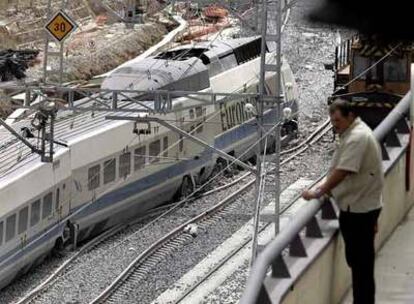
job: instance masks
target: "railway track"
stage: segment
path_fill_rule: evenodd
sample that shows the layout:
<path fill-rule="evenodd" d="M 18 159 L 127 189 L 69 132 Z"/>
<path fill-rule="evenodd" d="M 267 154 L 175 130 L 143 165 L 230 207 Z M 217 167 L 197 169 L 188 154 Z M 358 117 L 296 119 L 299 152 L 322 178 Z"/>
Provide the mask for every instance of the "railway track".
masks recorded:
<path fill-rule="evenodd" d="M 178 202 L 174 202 L 151 210 L 144 215 L 127 223 L 115 226 L 101 234 L 84 245 L 64 262 L 51 274 L 34 289 L 32 290 L 22 298 L 16 302 L 16 304 L 41 303 L 40 295 L 44 292 L 59 280 L 59 277 L 70 271 L 71 266 L 84 254 L 90 251 L 129 228 L 151 218 L 155 218 L 151 223 L 161 220 L 163 216 L 165 216 L 176 210 L 181 206 L 191 203 L 195 198 L 193 195 Z M 217 193 L 237 184 L 247 176 L 243 175 L 225 184 L 208 191 L 196 195 L 197 199 L 202 198 Z M 198 193 L 197 189 L 193 194 Z"/>
<path fill-rule="evenodd" d="M 248 180 L 243 186 L 209 209 L 179 226 L 154 243 L 139 255 L 115 280 L 112 284 L 91 303 L 116 303 L 116 290 L 120 290 L 122 293 L 128 291 L 128 284 L 122 284 L 131 279 L 133 283 L 141 280 L 145 277 L 149 270 L 153 268 L 156 264 L 188 242 L 190 242 L 193 237 L 190 232 L 185 230 L 189 225 L 197 223 L 198 228 L 200 229 L 221 219 L 226 213 L 231 211 L 231 204 L 239 196 L 254 185 L 255 179 L 251 172 L 247 172 L 226 184 L 205 192 L 198 195 L 197 198 L 205 197 L 227 189 L 245 180 Z M 138 219 L 126 224 L 115 226 L 97 237 L 83 246 L 33 290 L 19 300 L 16 304 L 37 303 L 41 299 L 41 295 L 57 282 L 61 276 L 70 271 L 72 266 L 81 256 L 97 247 L 101 244 L 130 227 L 146 219 L 156 217 L 155 221 L 170 213 L 185 204 L 196 198 L 191 197 L 181 201 L 160 207 L 153 210 Z M 320 139 L 330 130 L 329 121 L 326 121 L 299 145 L 293 148 L 284 151 L 280 154 L 288 156 L 282 160 L 281 165 L 285 164 L 305 151 Z"/>
<path fill-rule="evenodd" d="M 200 276 L 183 290 L 182 289 L 181 294 L 167 303 L 171 304 L 190 303 L 191 295 L 197 292 L 197 289 L 202 288 L 205 283 L 213 279 L 212 277 L 225 265 L 231 262 L 234 257 L 247 248 L 249 252 L 252 249 L 248 248 L 254 237 L 251 236 L 247 238 L 232 250 L 223 258 L 209 269 L 204 275 Z M 286 163 L 303 152 L 318 141 L 329 132 L 332 130 L 328 119 L 303 142 L 299 145 L 291 149 L 283 151 L 281 154 L 291 154 L 290 156 L 284 159 L 281 163 L 282 164 Z M 282 215 L 302 196 L 300 194 L 296 196 L 280 210 L 280 215 Z M 263 232 L 270 227 L 274 223 L 267 222 L 260 227 L 258 231 L 259 234 Z M 322 176 L 312 183 L 310 187 L 314 186 L 320 182 L 324 176 L 323 174 Z"/>
<path fill-rule="evenodd" d="M 135 284 L 146 277 L 148 271 L 160 261 L 186 243 L 192 239 L 193 237 L 188 229 L 189 225 L 197 224 L 197 229 L 201 229 L 219 220 L 232 210 L 228 207 L 240 194 L 246 192 L 254 183 L 254 179 L 240 187 L 240 189 L 234 192 L 206 211 L 180 225 L 169 233 L 154 243 L 134 260 L 97 298 L 90 302 L 91 304 L 104 303 L 122 303 L 122 296 L 133 289 Z"/>
<path fill-rule="evenodd" d="M 210 268 L 204 275 L 197 277 L 197 280 L 193 281 L 192 285 L 187 285 L 185 289 L 181 293 L 181 294 L 174 299 L 167 302 L 169 304 L 190 303 L 191 295 L 196 293 L 198 288 L 203 288 L 204 283 L 208 282 L 210 280 L 214 280 L 213 277 L 223 266 L 232 262 L 232 259 L 244 250 L 248 250 L 249 254 L 251 252 L 251 248 L 249 247 L 252 241 L 252 236 L 250 236 L 247 238 L 237 246 L 231 250 L 228 254 L 217 263 Z M 285 205 L 283 207 L 280 211 L 280 215 L 283 215 L 293 205 L 301 196 L 300 194 L 296 196 Z M 263 232 L 270 227 L 273 223 L 265 223 L 259 228 L 258 232 L 259 234 Z M 310 185 L 311 188 L 318 183 L 324 177 L 322 176 Z"/>
<path fill-rule="evenodd" d="M 88 304 L 115 303 L 124 303 L 124 296 L 134 290 L 135 286 L 142 280 L 146 278 L 150 270 L 161 261 L 188 242 L 193 238 L 188 228 L 195 224 L 198 229 L 213 224 L 223 218 L 231 209 L 231 203 L 248 190 L 256 183 L 254 177 L 234 192 L 208 210 L 196 216 L 173 230 L 154 243 L 125 268 L 123 272 L 97 297 Z M 328 120 L 318 128 L 303 142 L 298 146 L 289 150 L 285 154 L 293 153 L 281 162 L 281 165 L 288 163 L 290 160 L 302 153 L 328 133 L 331 129 Z M 250 239 L 244 243 L 227 258 L 213 269 L 206 278 L 202 279 L 194 285 L 194 289 L 198 286 L 217 270 L 233 256 L 247 245 L 252 240 Z M 296 198 L 283 208 L 281 212 L 285 212 L 298 198 Z M 251 175 L 251 173 L 246 173 L 237 180 L 242 180 Z M 185 292 L 186 295 L 191 294 L 191 289 Z M 262 227 L 260 231 L 264 230 L 269 224 Z"/>
<path fill-rule="evenodd" d="M 154 209 L 142 216 L 135 220 L 123 225 L 119 225 L 115 226 L 96 237 L 84 245 L 63 263 L 50 275 L 40 284 L 34 289 L 27 294 L 15 304 L 23 304 L 32 303 L 37 300 L 41 293 L 43 292 L 54 283 L 55 283 L 59 276 L 63 274 L 68 271 L 71 265 L 83 254 L 87 252 L 92 250 L 104 242 L 115 236 L 122 231 L 140 222 L 149 217 L 153 217 L 171 207 L 170 205 L 166 205 Z"/>

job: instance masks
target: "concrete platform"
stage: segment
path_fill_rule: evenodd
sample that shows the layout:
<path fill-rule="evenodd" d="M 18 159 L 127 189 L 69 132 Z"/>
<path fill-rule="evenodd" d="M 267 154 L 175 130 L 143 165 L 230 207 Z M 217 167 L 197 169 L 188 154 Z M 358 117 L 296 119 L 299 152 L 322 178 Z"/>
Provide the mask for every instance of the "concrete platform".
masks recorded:
<path fill-rule="evenodd" d="M 396 229 L 390 238 L 378 253 L 376 263 L 376 277 L 377 289 L 376 304 L 407 303 L 414 303 L 414 208 L 412 208 L 407 217 Z M 352 293 L 350 290 L 342 304 L 352 304 Z"/>

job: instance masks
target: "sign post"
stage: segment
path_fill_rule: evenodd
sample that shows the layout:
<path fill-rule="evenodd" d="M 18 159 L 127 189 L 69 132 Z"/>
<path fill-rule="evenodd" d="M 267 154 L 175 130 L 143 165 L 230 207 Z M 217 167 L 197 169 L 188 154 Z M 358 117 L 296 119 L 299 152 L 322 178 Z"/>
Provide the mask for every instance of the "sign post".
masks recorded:
<path fill-rule="evenodd" d="M 54 15 L 50 21 L 46 24 L 45 28 L 54 39 L 61 43 L 75 30 L 77 26 L 75 22 L 71 20 L 71 19 L 65 12 L 61 11 L 60 11 Z"/>
<path fill-rule="evenodd" d="M 52 16 L 46 24 L 45 29 L 47 33 L 44 54 L 44 82 L 47 83 L 51 74 L 56 74 L 60 85 L 63 81 L 63 60 L 64 48 L 63 46 L 65 39 L 69 37 L 76 29 L 77 25 L 62 9 Z M 53 68 L 53 64 L 49 65 L 49 56 L 59 57 L 59 69 Z M 54 40 L 59 46 L 59 50 L 56 50 L 56 46 L 50 45 L 50 39 Z M 49 13 L 51 8 L 49 6 Z"/>

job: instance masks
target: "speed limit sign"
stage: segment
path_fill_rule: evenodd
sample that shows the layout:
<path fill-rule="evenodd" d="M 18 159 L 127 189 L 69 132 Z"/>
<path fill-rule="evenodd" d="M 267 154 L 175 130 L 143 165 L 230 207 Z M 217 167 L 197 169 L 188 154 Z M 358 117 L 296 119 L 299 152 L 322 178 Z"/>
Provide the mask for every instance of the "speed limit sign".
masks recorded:
<path fill-rule="evenodd" d="M 58 42 L 61 42 L 66 38 L 75 30 L 77 26 L 75 22 L 64 12 L 62 11 L 57 12 L 46 25 L 45 28 Z"/>

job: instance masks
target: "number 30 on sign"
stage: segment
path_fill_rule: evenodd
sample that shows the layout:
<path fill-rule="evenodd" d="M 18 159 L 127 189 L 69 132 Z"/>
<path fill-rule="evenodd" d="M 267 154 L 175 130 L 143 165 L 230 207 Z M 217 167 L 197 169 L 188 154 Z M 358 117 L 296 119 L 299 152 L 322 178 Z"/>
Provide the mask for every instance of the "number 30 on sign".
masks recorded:
<path fill-rule="evenodd" d="M 45 27 L 48 32 L 59 42 L 61 42 L 66 38 L 75 30 L 77 26 L 75 22 L 65 13 L 62 11 L 60 11 L 52 17 L 50 21 L 47 23 Z"/>

